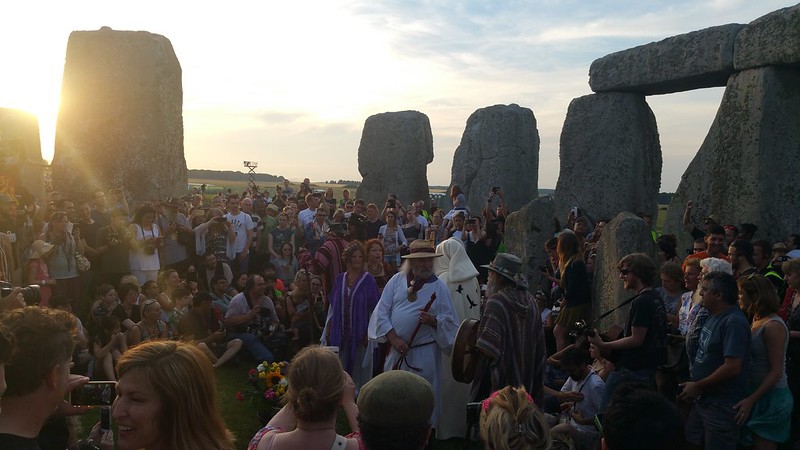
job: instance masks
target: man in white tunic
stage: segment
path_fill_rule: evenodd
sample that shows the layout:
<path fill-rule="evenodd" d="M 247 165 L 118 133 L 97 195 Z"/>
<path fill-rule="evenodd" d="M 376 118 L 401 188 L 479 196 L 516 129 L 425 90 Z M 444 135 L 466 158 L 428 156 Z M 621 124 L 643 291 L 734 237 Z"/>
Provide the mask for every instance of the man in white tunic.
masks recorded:
<path fill-rule="evenodd" d="M 442 402 L 440 384 L 440 366 L 442 353 L 450 355 L 458 326 L 455 313 L 446 284 L 433 273 L 433 258 L 438 257 L 432 242 L 425 240 L 415 240 L 410 247 L 410 254 L 402 257 L 405 261 L 400 270 L 386 285 L 370 322 L 369 337 L 372 341 L 389 342 L 391 348 L 384 365 L 384 371 L 397 369 L 412 372 L 426 379 L 433 387 L 436 400 L 431 422 L 435 428 Z M 436 298 L 431 302 L 434 293 Z"/>

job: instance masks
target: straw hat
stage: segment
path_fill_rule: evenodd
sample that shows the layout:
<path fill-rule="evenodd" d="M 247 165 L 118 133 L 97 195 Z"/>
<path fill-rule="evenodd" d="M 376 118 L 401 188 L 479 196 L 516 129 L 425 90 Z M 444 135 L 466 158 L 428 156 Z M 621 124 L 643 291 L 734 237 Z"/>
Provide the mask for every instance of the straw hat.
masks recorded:
<path fill-rule="evenodd" d="M 35 240 L 31 245 L 29 259 L 38 259 L 49 252 L 55 247 L 53 245 L 42 240 Z"/>
<path fill-rule="evenodd" d="M 437 254 L 435 247 L 432 241 L 421 239 L 417 239 L 410 244 L 409 249 L 410 254 L 402 256 L 403 259 L 411 259 L 430 258 L 441 257 L 443 254 Z"/>

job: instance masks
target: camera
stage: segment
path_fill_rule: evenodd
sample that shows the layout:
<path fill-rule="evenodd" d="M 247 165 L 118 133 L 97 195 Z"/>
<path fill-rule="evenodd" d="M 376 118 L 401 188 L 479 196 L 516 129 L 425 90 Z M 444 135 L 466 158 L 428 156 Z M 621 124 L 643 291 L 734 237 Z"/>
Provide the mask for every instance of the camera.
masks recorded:
<path fill-rule="evenodd" d="M 272 313 L 270 309 L 263 307 L 261 309 L 260 307 L 259 313 L 260 317 L 264 318 L 268 318 L 270 317 Z"/>
<path fill-rule="evenodd" d="M 589 325 L 583 320 L 579 320 L 581 321 L 574 322 L 569 332 L 570 337 L 576 338 L 582 335 L 593 337 L 595 336 L 595 332 L 593 329 L 589 329 Z"/>
<path fill-rule="evenodd" d="M 38 304 L 41 298 L 40 293 L 40 285 L 30 285 L 22 288 L 21 293 L 25 302 L 28 304 Z M 13 287 L 10 283 L 6 282 L 0 282 L 0 296 L 6 297 L 12 293 Z"/>

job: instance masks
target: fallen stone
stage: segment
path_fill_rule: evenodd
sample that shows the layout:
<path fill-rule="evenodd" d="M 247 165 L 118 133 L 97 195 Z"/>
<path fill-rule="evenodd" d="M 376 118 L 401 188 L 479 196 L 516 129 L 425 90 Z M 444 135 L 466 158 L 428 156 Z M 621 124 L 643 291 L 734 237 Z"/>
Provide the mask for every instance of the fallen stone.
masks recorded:
<path fill-rule="evenodd" d="M 593 314 L 595 318 L 614 308 L 627 299 L 634 296 L 635 292 L 625 290 L 622 282 L 619 278 L 618 263 L 623 257 L 633 253 L 645 253 L 655 262 L 655 246 L 644 220 L 629 212 L 622 212 L 607 224 L 597 245 L 597 256 L 593 281 Z M 596 327 L 600 330 L 607 330 L 611 324 L 625 325 L 629 307 L 624 307 L 611 314 Z M 656 282 L 659 280 L 650 280 Z"/>
<path fill-rule="evenodd" d="M 170 41 L 166 37 L 142 31 L 114 31 L 105 27 L 98 31 L 76 31 L 70 34 L 62 83 L 61 104 L 57 122 L 55 151 L 52 167 L 54 188 L 72 198 L 86 198 L 95 190 L 123 187 L 132 203 L 186 194 L 187 188 L 187 170 L 184 156 L 183 137 L 181 68 Z"/>
<path fill-rule="evenodd" d="M 363 178 L 357 192 L 357 198 L 364 199 L 369 203 L 375 203 L 381 211 L 389 194 L 395 194 L 404 206 L 416 200 L 428 200 L 427 165 L 433 161 L 433 141 L 429 118 L 425 114 L 415 111 L 403 111 L 378 114 L 368 117 L 365 123 L 358 152 L 358 169 Z"/>
<path fill-rule="evenodd" d="M 576 98 L 570 103 L 562 131 L 560 145 L 560 172 L 554 196 L 556 214 L 562 222 L 567 216 L 571 207 L 577 205 L 592 222 L 602 218 L 611 218 L 623 211 L 633 211 L 657 216 L 657 203 L 662 165 L 661 152 L 655 118 L 642 95 L 630 93 L 601 93 Z"/>
<path fill-rule="evenodd" d="M 723 224 L 755 223 L 758 227 L 757 237 L 775 242 L 800 229 L 800 216 L 796 213 L 800 200 L 800 70 L 784 67 L 767 67 L 746 70 L 733 75 L 729 81 L 714 121 L 701 147 L 683 175 L 669 208 L 663 227 L 666 232 L 675 234 L 679 240 L 679 253 L 691 244 L 691 238 L 681 224 L 686 201 L 692 200 L 694 204 L 692 222 L 700 226 L 704 217 L 712 213 L 718 216 Z"/>
<path fill-rule="evenodd" d="M 452 184 L 458 184 L 464 192 L 467 200 L 467 205 L 473 215 L 478 215 L 485 206 L 488 195 L 493 187 L 500 187 L 508 210 L 515 211 L 533 199 L 538 198 L 538 170 L 539 138 L 534 115 L 530 109 L 511 104 L 512 105 L 499 105 L 478 109 L 469 117 L 459 146 L 455 151 L 452 168 Z"/>
<path fill-rule="evenodd" d="M 745 26 L 740 24 L 727 24 L 675 36 L 656 42 L 613 53 L 596 60 L 591 64 L 589 85 L 594 92 L 620 91 L 625 92 L 635 92 L 647 95 L 664 94 L 717 86 L 724 86 L 728 78 L 734 71 L 734 44 L 737 35 Z"/>
<path fill-rule="evenodd" d="M 734 66 L 737 71 L 761 66 L 776 65 L 785 65 L 800 66 L 800 4 L 772 12 L 753 21 L 737 35 L 734 56 Z"/>

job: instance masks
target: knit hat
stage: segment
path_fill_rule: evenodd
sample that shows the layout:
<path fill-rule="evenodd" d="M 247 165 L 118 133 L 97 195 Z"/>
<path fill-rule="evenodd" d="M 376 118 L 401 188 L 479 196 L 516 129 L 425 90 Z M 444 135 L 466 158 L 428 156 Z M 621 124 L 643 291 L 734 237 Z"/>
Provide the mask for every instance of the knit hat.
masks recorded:
<path fill-rule="evenodd" d="M 360 419 L 369 424 L 381 427 L 404 427 L 429 423 L 434 406 L 434 394 L 431 384 L 423 378 L 412 373 L 400 370 L 392 370 L 378 375 L 363 386 L 359 393 L 357 403 Z"/>

